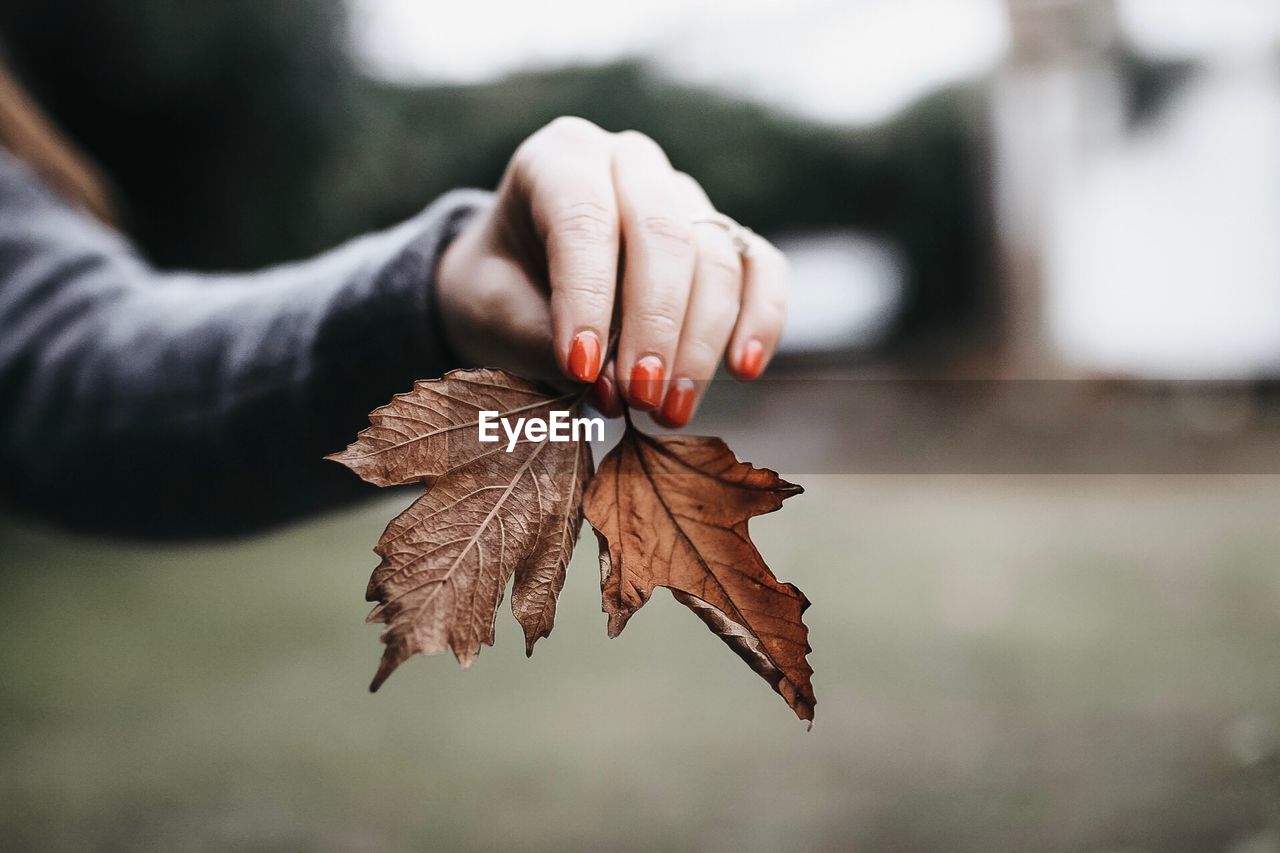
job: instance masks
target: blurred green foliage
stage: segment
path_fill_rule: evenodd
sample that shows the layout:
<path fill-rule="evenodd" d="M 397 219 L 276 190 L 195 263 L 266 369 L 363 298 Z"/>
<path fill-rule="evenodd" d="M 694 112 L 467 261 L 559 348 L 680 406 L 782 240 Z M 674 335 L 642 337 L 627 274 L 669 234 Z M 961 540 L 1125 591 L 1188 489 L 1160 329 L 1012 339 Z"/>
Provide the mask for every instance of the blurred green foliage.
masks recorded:
<path fill-rule="evenodd" d="M 113 179 L 123 204 L 126 226 L 149 255 L 161 265 L 243 269 L 313 253 L 350 236 L 406 217 L 452 186 L 494 186 L 510 153 L 522 139 L 558 114 L 580 114 L 610 129 L 639 128 L 664 145 L 676 166 L 698 178 L 721 209 L 767 233 L 835 227 L 860 229 L 892 240 L 907 258 L 909 288 L 899 330 L 905 334 L 948 327 L 973 317 L 986 276 L 986 226 L 980 142 L 967 96 L 952 90 L 926 99 L 883 127 L 858 130 L 808 122 L 725 96 L 664 81 L 639 62 L 523 73 L 491 84 L 468 86 L 398 86 L 365 79 L 345 51 L 345 7 L 336 0 L 225 0 L 216 4 L 175 4 L 167 0 L 119 0 L 105 5 L 70 0 L 10 0 L 0 8 L 0 30 L 16 70 L 63 126 Z"/>
<path fill-rule="evenodd" d="M 766 233 L 832 228 L 858 228 L 890 239 L 908 258 L 910 286 L 903 329 L 918 330 L 966 317 L 974 306 L 986 240 L 979 163 L 963 97 L 951 91 L 926 99 L 884 127 L 856 130 L 806 122 L 751 103 L 664 81 L 639 63 L 622 63 L 607 66 L 524 73 L 490 85 L 421 89 L 366 82 L 359 84 L 360 134 L 351 136 L 333 175 L 351 209 L 377 209 L 376 220 L 392 220 L 416 208 L 423 199 L 458 184 L 493 186 L 508 156 L 525 136 L 560 114 L 582 115 L 611 130 L 640 129 L 661 143 L 676 167 L 697 177 L 720 209 Z"/>
<path fill-rule="evenodd" d="M 332 144 L 351 116 L 350 71 L 339 38 L 343 21 L 339 3 L 284 0 L 227 0 L 212 4 L 181 4 L 155 0 L 85 3 L 78 0 L 13 0 L 0 5 L 0 34 L 18 74 L 65 129 L 93 157 L 115 183 L 127 228 L 154 260 L 167 265 L 235 267 L 256 265 L 313 250 L 333 235 L 318 233 L 314 195 L 328 165 Z"/>

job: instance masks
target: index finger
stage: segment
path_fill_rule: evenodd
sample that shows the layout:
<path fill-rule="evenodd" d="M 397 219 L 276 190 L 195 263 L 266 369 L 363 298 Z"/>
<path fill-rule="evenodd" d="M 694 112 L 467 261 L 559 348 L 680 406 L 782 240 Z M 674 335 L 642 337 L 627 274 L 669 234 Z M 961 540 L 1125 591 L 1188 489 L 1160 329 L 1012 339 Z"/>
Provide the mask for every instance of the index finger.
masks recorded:
<path fill-rule="evenodd" d="M 600 370 L 604 342 L 608 340 L 616 287 L 619 250 L 619 219 L 611 172 L 611 156 L 605 131 L 584 120 L 561 120 L 548 127 L 545 148 L 529 171 L 528 189 L 532 218 L 544 244 L 550 282 L 551 319 L 556 356 L 562 372 L 579 382 L 594 382 Z"/>

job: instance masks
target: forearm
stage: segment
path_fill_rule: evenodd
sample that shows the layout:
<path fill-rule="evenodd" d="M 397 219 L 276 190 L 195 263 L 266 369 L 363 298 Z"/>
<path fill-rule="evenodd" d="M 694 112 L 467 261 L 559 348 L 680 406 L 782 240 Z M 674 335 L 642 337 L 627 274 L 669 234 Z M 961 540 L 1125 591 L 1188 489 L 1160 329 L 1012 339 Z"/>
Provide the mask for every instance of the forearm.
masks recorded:
<path fill-rule="evenodd" d="M 247 275 L 158 274 L 103 235 L 92 235 L 74 251 L 52 251 L 24 225 L 5 220 L 0 232 L 0 461 L 5 499 L 53 520 L 83 528 L 142 535 L 215 535 L 246 530 L 351 498 L 359 488 L 339 467 L 322 462 L 321 455 L 339 448 L 358 430 L 367 411 L 422 377 L 451 368 L 432 315 L 431 287 L 437 253 L 482 199 L 481 195 L 447 196 L 415 220 L 306 262 Z"/>

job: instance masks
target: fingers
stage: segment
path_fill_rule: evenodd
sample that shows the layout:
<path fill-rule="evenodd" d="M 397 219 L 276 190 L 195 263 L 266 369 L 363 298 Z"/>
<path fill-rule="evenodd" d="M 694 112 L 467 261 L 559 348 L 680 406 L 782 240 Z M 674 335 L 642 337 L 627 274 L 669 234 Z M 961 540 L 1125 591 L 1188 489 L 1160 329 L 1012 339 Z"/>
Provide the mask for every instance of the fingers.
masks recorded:
<path fill-rule="evenodd" d="M 653 411 L 658 422 L 680 427 L 689 421 L 723 354 L 737 379 L 758 377 L 776 349 L 785 316 L 787 269 L 784 257 L 762 238 L 753 237 L 750 254 L 743 259 L 723 228 L 694 222 L 715 212 L 698 183 L 673 169 L 657 143 L 637 132 L 611 134 L 582 119 L 558 119 L 529 139 L 517 155 L 507 181 L 527 203 L 533 233 L 506 241 L 532 270 L 544 252 L 549 287 L 552 348 L 560 372 L 579 382 L 597 382 L 592 394 L 604 414 L 619 413 L 622 399 L 634 408 Z M 620 327 L 613 369 L 603 364 L 616 313 Z M 621 311 L 616 306 L 620 264 L 622 272 Z M 534 237 L 529 252 L 518 249 Z"/>
<path fill-rule="evenodd" d="M 761 374 L 776 351 L 785 320 L 789 277 L 788 265 L 784 255 L 764 239 L 757 236 L 752 238 L 751 249 L 743 260 L 745 271 L 742 305 L 727 353 L 727 363 L 732 375 L 741 380 L 753 380 Z"/>
<path fill-rule="evenodd" d="M 622 417 L 623 412 L 623 405 L 617 387 L 614 361 L 609 361 L 603 369 L 592 387 L 590 394 L 590 400 L 593 407 L 604 416 L 610 418 Z"/>
<path fill-rule="evenodd" d="M 445 327 L 446 342 L 464 364 L 484 365 L 508 369 L 533 378 L 564 382 L 552 355 L 550 312 L 545 295 L 527 276 L 519 263 L 500 255 L 484 253 L 479 258 L 466 261 L 471 265 L 466 274 L 472 285 L 464 290 L 440 287 L 437 292 L 440 308 L 451 320 Z M 446 255 L 441 264 L 451 264 L 450 256 Z M 504 330 L 499 336 L 492 333 L 495 327 Z M 450 271 L 442 269 L 441 279 L 445 279 Z"/>
<path fill-rule="evenodd" d="M 551 320 L 554 349 L 561 371 L 579 382 L 592 382 L 598 376 L 612 317 L 619 251 L 619 215 L 613 182 L 610 135 L 585 119 L 558 119 L 531 138 L 518 177 L 529 200 L 533 222 L 544 244 L 550 285 Z"/>
<path fill-rule="evenodd" d="M 734 327 L 739 312 L 743 271 L 740 256 L 724 229 L 712 224 L 702 223 L 695 225 L 696 256 L 694 278 L 669 385 L 661 407 L 654 414 L 655 420 L 665 427 L 682 427 L 689 423 L 714 374 Z M 689 176 L 681 174 L 679 178 L 694 219 L 704 218 L 715 212 L 700 185 Z"/>
<path fill-rule="evenodd" d="M 632 407 L 651 411 L 661 405 L 674 360 L 690 295 L 697 252 L 687 199 L 661 149 L 651 140 L 639 133 L 625 132 L 615 136 L 613 172 L 625 254 L 622 293 L 623 313 L 617 355 L 617 380 L 623 394 Z"/>

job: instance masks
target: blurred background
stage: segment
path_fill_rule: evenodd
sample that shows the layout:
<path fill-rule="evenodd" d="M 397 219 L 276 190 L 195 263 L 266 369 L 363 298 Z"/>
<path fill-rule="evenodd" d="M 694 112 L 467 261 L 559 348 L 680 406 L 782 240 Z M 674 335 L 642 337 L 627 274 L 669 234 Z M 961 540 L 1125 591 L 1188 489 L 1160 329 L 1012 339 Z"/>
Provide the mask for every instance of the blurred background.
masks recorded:
<path fill-rule="evenodd" d="M 1280 7 L 1272 0 L 816 0 L 706 4 L 660 0 L 617 8 L 575 0 L 430 5 L 412 0 L 236 0 L 196 5 L 150 0 L 10 0 L 0 6 L 0 39 L 19 78 L 112 180 L 129 233 L 162 266 L 240 269 L 297 258 L 411 215 L 448 187 L 494 185 L 515 145 L 557 114 L 651 134 L 723 210 L 778 241 L 794 262 L 795 295 L 783 352 L 765 384 L 714 388 L 694 427 L 806 486 L 807 493 L 751 527 L 774 571 L 808 593 L 818 709 L 811 733 L 692 617 L 661 592 L 618 640 L 606 641 L 590 535 L 572 565 L 555 633 L 525 662 L 514 620 L 500 612 L 498 642 L 465 674 L 448 658 L 415 659 L 375 697 L 364 691 L 380 651 L 362 599 L 378 533 L 411 496 L 403 494 L 248 540 L 174 547 L 103 541 L 0 518 L 0 848 L 19 850 L 883 850 L 1280 851 L 1280 525 Z"/>

